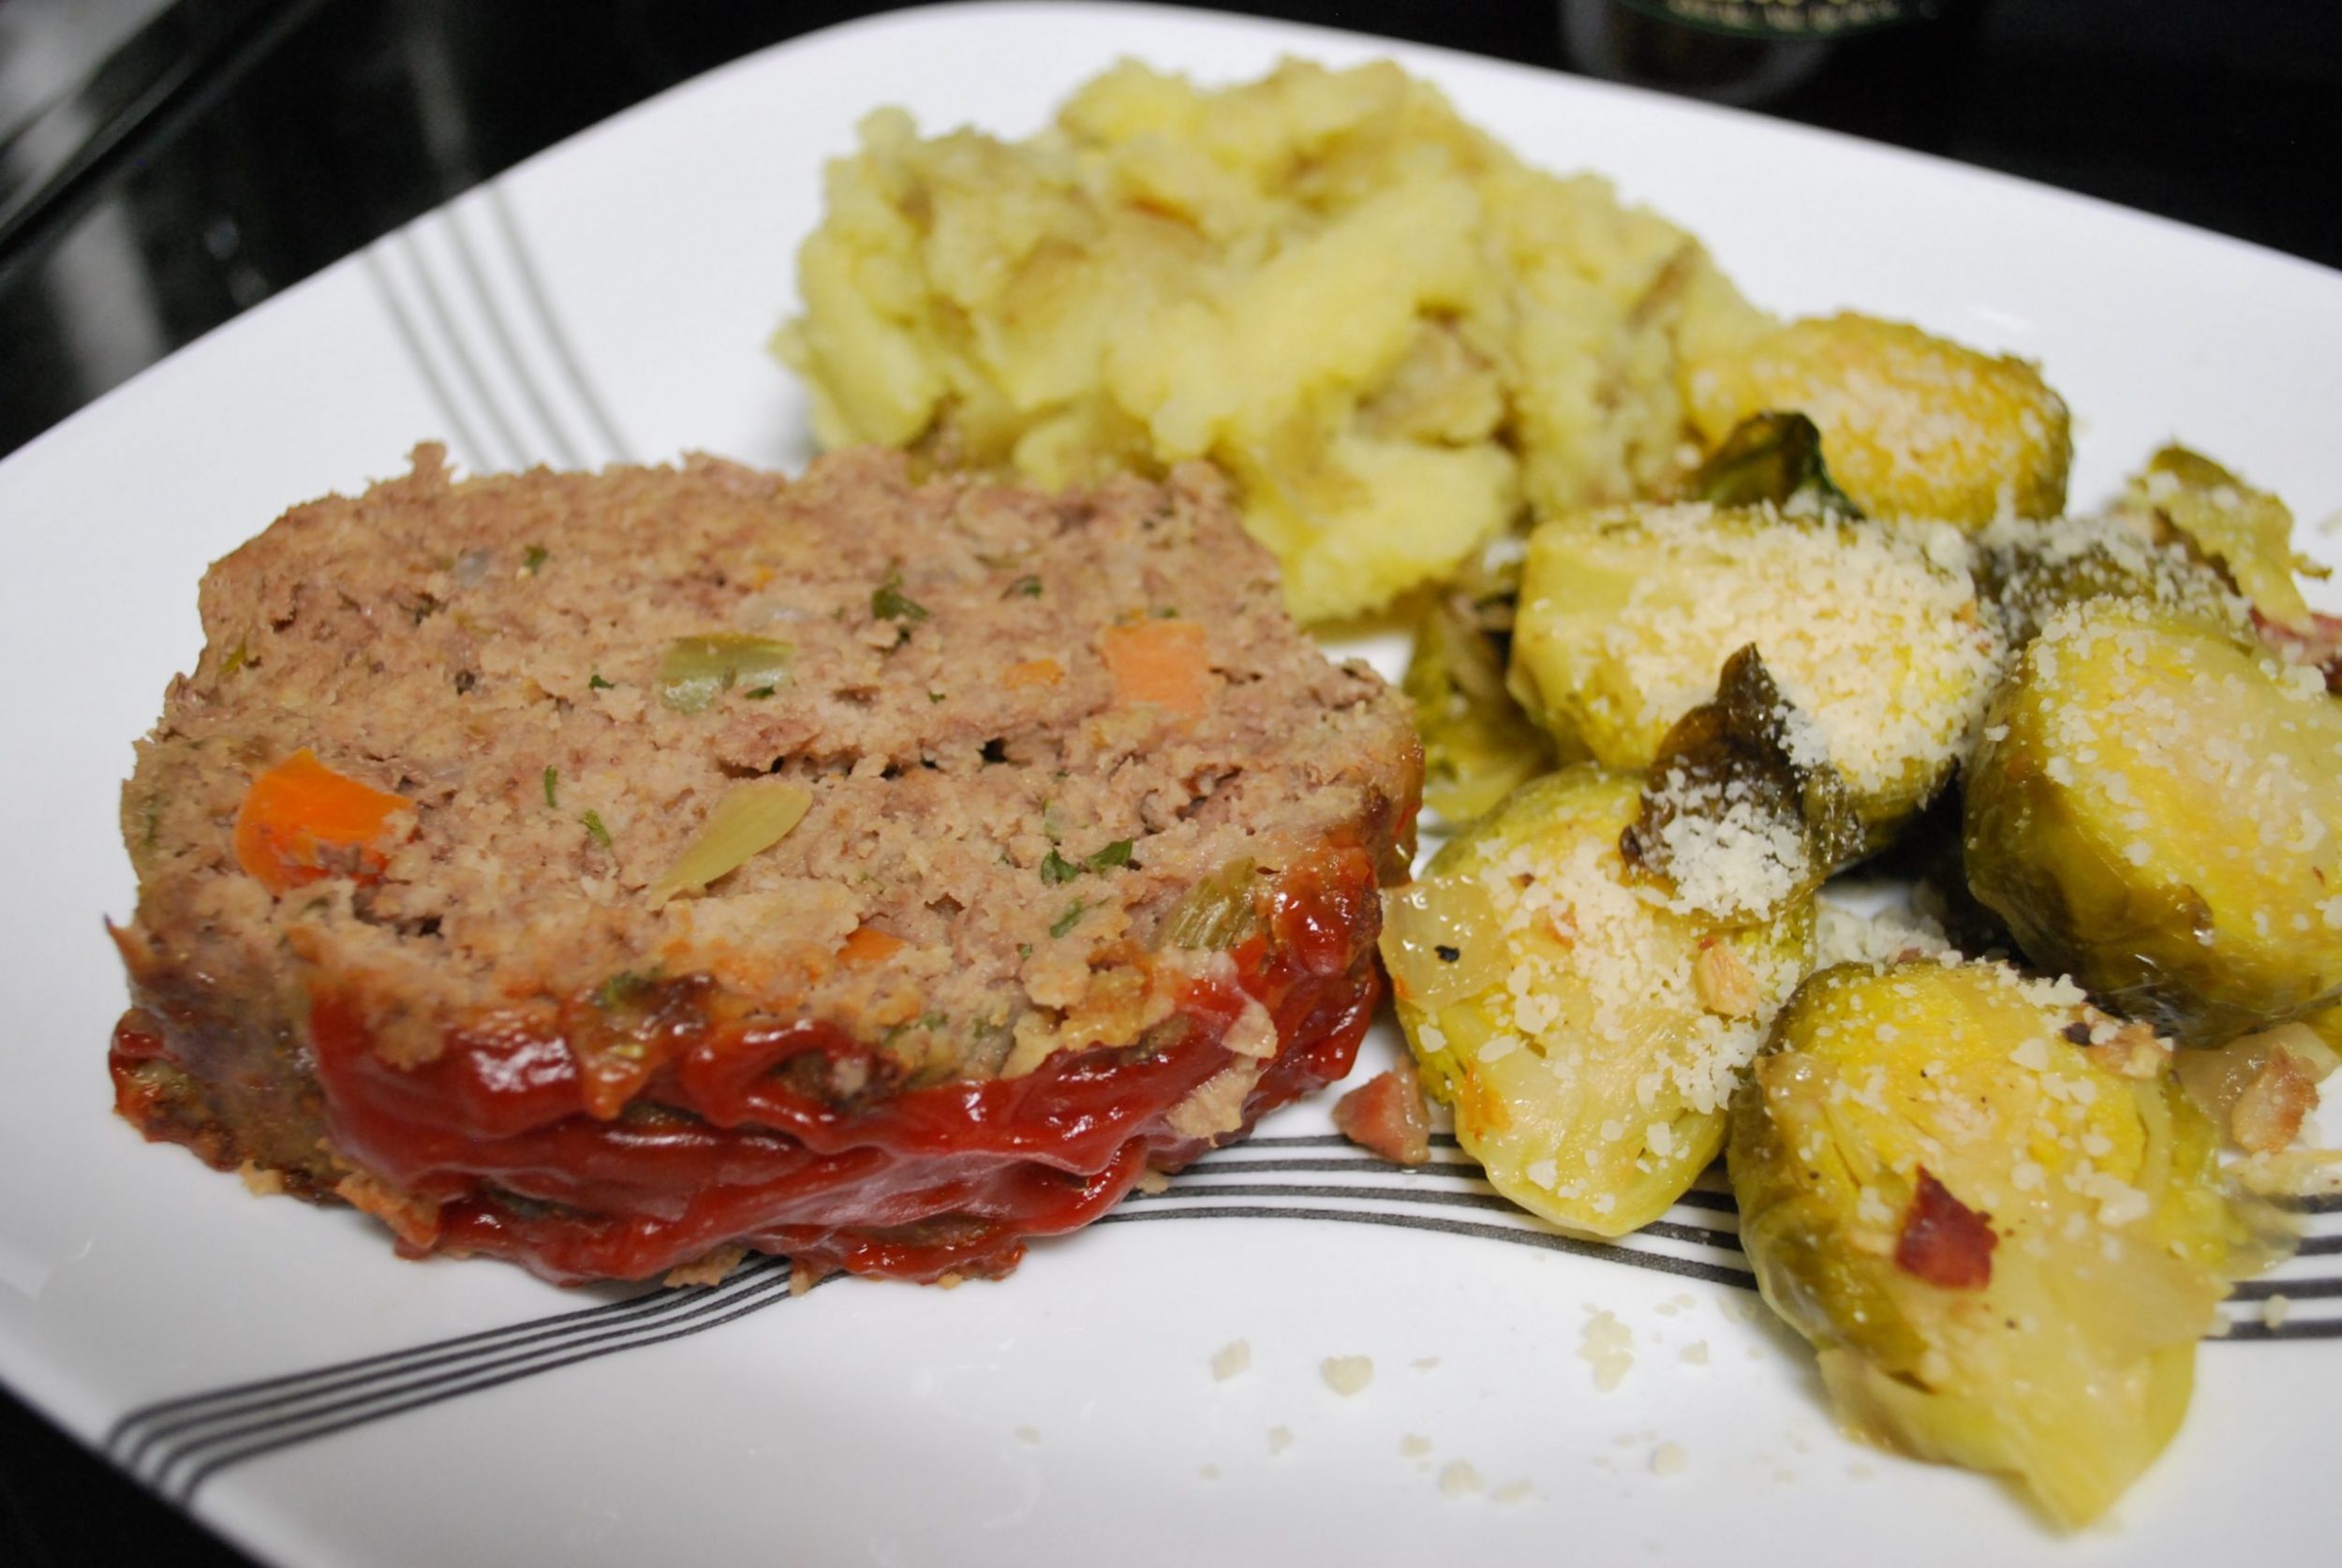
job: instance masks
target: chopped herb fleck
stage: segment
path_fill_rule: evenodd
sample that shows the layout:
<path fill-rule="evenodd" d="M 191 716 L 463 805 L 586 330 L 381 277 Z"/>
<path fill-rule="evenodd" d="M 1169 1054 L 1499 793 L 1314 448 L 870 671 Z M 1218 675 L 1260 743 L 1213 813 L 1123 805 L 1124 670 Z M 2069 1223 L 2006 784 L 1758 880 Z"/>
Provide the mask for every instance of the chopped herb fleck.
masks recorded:
<path fill-rule="evenodd" d="M 1014 581 L 1002 594 L 1001 598 L 1020 597 L 1036 599 L 1043 596 L 1044 588 L 1042 582 L 1036 575 L 1028 574 Z"/>
<path fill-rule="evenodd" d="M 615 689 L 615 684 L 606 680 L 596 672 L 589 676 L 589 689 Z"/>
<path fill-rule="evenodd" d="M 543 772 L 543 791 L 546 804 L 549 807 L 557 808 L 558 769 L 553 766 L 547 766 Z"/>
<path fill-rule="evenodd" d="M 1133 840 L 1121 839 L 1110 843 L 1077 862 L 1066 860 L 1054 846 L 1038 867 L 1044 881 L 1050 885 L 1060 885 L 1072 880 L 1085 872 L 1101 874 L 1111 868 L 1130 865 L 1132 857 Z"/>
<path fill-rule="evenodd" d="M 1179 617 L 1179 613 L 1176 606 L 1159 606 L 1152 613 L 1155 619 L 1175 619 Z"/>
<path fill-rule="evenodd" d="M 1063 938 L 1078 924 L 1084 913 L 1086 906 L 1082 899 L 1076 898 L 1065 910 L 1050 928 L 1050 935 L 1054 938 Z"/>
<path fill-rule="evenodd" d="M 523 560 L 523 574 L 532 576 L 541 569 L 549 557 L 549 553 L 543 546 L 531 544 L 526 548 Z"/>
<path fill-rule="evenodd" d="M 1448 944 L 1436 944 L 1434 951 L 1441 962 L 1452 964 L 1460 961 L 1461 955 L 1460 947 Z"/>
<path fill-rule="evenodd" d="M 774 696 L 777 688 L 771 685 L 763 685 L 747 690 L 742 694 L 747 700 L 764 700 Z"/>
<path fill-rule="evenodd" d="M 222 678 L 234 674 L 256 661 L 250 652 L 248 638 L 242 638 L 223 661 L 220 673 Z"/>
<path fill-rule="evenodd" d="M 582 816 L 580 821 L 591 836 L 605 850 L 614 849 L 614 839 L 596 810 L 588 809 Z"/>
<path fill-rule="evenodd" d="M 632 1002 L 652 986 L 657 978 L 656 972 L 640 972 L 630 970 L 620 970 L 609 976 L 591 994 L 590 1000 L 598 1009 L 608 1011 Z"/>
<path fill-rule="evenodd" d="M 928 701 L 932 703 L 941 703 L 946 700 L 946 694 L 940 691 L 930 690 L 927 694 Z"/>
<path fill-rule="evenodd" d="M 898 568 L 890 571 L 881 586 L 871 594 L 871 612 L 876 618 L 915 624 L 928 618 L 928 611 L 902 592 L 902 576 Z"/>
<path fill-rule="evenodd" d="M 1017 952 L 1020 959 L 1029 959 L 1032 952 L 1032 944 L 1026 942 L 1019 942 L 1017 946 Z"/>

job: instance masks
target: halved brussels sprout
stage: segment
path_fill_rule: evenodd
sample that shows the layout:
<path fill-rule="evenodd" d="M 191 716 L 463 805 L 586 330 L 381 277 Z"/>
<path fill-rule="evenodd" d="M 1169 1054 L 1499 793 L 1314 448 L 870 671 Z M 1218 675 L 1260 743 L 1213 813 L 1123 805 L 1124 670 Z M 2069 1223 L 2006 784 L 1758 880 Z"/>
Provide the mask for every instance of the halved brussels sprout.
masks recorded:
<path fill-rule="evenodd" d="M 1815 974 L 1784 1010 L 1732 1107 L 1728 1159 L 1743 1241 L 1767 1302 L 1817 1349 L 1822 1378 L 1841 1420 L 1861 1436 L 1920 1457 L 2007 1474 L 2062 1527 L 2098 1516 L 2169 1442 L 2189 1401 L 2195 1340 L 2211 1330 L 2249 1237 L 2220 1187 L 2213 1129 L 2178 1087 L 2165 1045 L 2090 1007 L 2072 984 L 2024 979 L 2001 965 L 1920 963 L 1843 966 Z"/>
<path fill-rule="evenodd" d="M 2046 518 L 2062 511 L 2071 449 L 2068 411 L 2034 365 L 2010 357 L 1991 358 L 1906 324 L 1852 314 L 1801 319 L 1694 367 L 1689 381 L 1694 423 L 1706 442 L 1718 444 L 1740 421 L 1763 410 L 1801 411 L 1819 428 L 1836 483 L 1870 516 L 1931 518 L 1976 528 L 2005 513 Z"/>
<path fill-rule="evenodd" d="M 2097 599 L 2132 596 L 2241 634 L 2249 629 L 2249 609 L 2216 570 L 2183 541 L 2152 540 L 2128 517 L 2119 514 L 2077 516 L 2042 521 L 2009 518 L 1996 521 L 1979 536 L 1977 581 L 2006 640 L 2013 648 L 2032 639 L 2053 610 Z"/>
<path fill-rule="evenodd" d="M 2046 971 L 2068 973 L 2112 1005 L 2193 1044 L 2207 1044 L 2309 1013 L 2342 997 L 2342 708 L 2327 696 L 2320 678 L 2191 620 L 2132 599 L 2093 601 L 2053 614 L 1996 697 L 1964 785 L 1965 865 L 1975 895 L 2007 921 L 2023 951 Z"/>
<path fill-rule="evenodd" d="M 1441 850 L 1419 880 L 1388 895 L 1382 944 L 1402 1025 L 1433 1096 L 1454 1106 L 1459 1142 L 1480 1160 L 1496 1189 L 1527 1209 L 1574 1230 L 1616 1236 L 1662 1214 L 1716 1154 L 1735 1074 L 1762 1041 L 1767 1023 L 1811 962 L 1811 900 L 1795 902 L 1769 925 L 1732 930 L 1666 909 L 1657 891 L 1630 880 L 1618 841 L 1638 808 L 1641 778 L 1581 763 L 1531 782 Z"/>
<path fill-rule="evenodd" d="M 1519 577 L 1519 556 L 1491 558 L 1485 553 L 1435 597 L 1422 617 L 1402 688 L 1416 705 L 1416 722 L 1425 751 L 1424 803 L 1453 824 L 1471 821 L 1493 806 L 1508 791 L 1554 764 L 1553 747 L 1546 733 L 1529 720 L 1505 685 L 1505 666 L 1510 644 Z"/>
<path fill-rule="evenodd" d="M 1870 845 L 1882 841 L 1946 781 L 1989 697 L 1999 668 L 1999 640 L 1985 622 L 1966 564 L 1968 541 L 1949 527 L 1785 518 L 1769 509 L 1727 510 L 1691 505 L 1606 511 L 1548 522 L 1531 536 L 1516 622 L 1510 684 L 1530 713 L 1561 740 L 1611 767 L 1648 768 L 1672 725 L 1712 696 L 1720 668 L 1737 649 L 1755 643 L 1781 693 L 1805 716 L 1851 791 Z"/>

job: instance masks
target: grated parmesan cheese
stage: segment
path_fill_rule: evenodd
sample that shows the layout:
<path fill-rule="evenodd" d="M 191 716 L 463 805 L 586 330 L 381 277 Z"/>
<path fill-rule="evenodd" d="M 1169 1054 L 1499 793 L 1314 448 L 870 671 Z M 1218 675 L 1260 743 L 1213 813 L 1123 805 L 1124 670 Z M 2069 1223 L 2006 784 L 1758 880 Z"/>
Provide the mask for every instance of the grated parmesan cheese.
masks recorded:
<path fill-rule="evenodd" d="M 1597 1310 L 1583 1327 L 1578 1355 L 1592 1367 L 1596 1389 L 1605 1393 L 1614 1390 L 1623 1380 L 1634 1362 L 1632 1331 L 1609 1310 Z"/>
<path fill-rule="evenodd" d="M 1373 1364 L 1371 1357 L 1361 1355 L 1327 1357 L 1321 1364 L 1321 1376 L 1328 1387 L 1344 1398 L 1356 1396 L 1370 1385 L 1373 1378 Z"/>

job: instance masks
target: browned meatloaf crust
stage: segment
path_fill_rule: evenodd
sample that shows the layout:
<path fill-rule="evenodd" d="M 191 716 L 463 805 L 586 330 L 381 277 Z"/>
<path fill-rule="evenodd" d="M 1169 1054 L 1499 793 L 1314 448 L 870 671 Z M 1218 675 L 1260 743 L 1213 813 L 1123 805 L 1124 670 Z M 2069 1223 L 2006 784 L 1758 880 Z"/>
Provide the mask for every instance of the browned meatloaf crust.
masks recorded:
<path fill-rule="evenodd" d="M 1027 1236 L 1072 1229 L 1113 1204 L 1149 1164 L 1174 1168 L 1282 1101 L 1342 1074 L 1376 998 L 1377 883 L 1403 871 L 1421 772 L 1404 705 L 1362 665 L 1330 663 L 1284 617 L 1271 559 L 1245 538 L 1208 470 L 1054 496 L 955 478 L 916 483 L 898 456 L 862 451 L 822 460 L 797 481 L 723 464 L 452 481 L 428 447 L 407 478 L 298 508 L 207 572 L 200 593 L 207 643 L 194 673 L 175 680 L 123 798 L 140 903 L 118 937 L 134 993 L 111 1057 L 122 1114 L 262 1187 L 346 1199 L 387 1221 L 404 1251 L 501 1254 L 556 1280 L 717 1276 L 747 1248 L 790 1253 L 802 1265 L 930 1278 L 1011 1269 Z M 728 796 L 797 783 L 811 804 L 793 831 L 699 892 L 659 899 L 656 884 Z M 338 802 L 364 823 L 287 836 L 283 815 Z"/>

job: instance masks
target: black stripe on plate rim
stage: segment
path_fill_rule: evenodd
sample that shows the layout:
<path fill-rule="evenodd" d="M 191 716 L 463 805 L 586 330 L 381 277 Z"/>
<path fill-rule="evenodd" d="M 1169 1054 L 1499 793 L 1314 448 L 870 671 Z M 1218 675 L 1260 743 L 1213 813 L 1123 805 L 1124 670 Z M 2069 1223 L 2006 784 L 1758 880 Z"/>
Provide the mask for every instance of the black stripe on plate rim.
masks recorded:
<path fill-rule="evenodd" d="M 2306 1300 L 2342 1298 L 2342 1279 L 2275 1279 L 2264 1277 L 2243 1280 L 2237 1284 L 2229 1299 L 2235 1301 L 2262 1301 L 2280 1296 L 2292 1300 Z"/>
<path fill-rule="evenodd" d="M 1348 1151 L 1371 1159 L 1361 1147 L 1341 1132 L 1299 1135 L 1262 1135 L 1249 1136 L 1222 1149 L 1208 1151 L 1197 1161 L 1198 1164 L 1207 1163 L 1220 1155 L 1232 1152 L 1286 1148 L 1328 1148 Z M 1434 1132 L 1428 1137 L 1430 1146 L 1436 1149 L 1459 1150 L 1461 1146 L 1453 1133 Z"/>
<path fill-rule="evenodd" d="M 710 1292 L 688 1286 L 646 1291 L 575 1310 L 408 1348 L 152 1402 L 135 1409 L 119 1419 L 101 1441 L 101 1447 L 119 1462 L 135 1467 L 156 1422 L 164 1432 L 179 1429 L 170 1418 L 200 1410 L 230 1413 L 309 1393 L 355 1385 L 370 1378 L 393 1376 L 473 1354 L 487 1354 L 574 1333 L 656 1320 L 687 1307 Z M 734 1289 L 742 1280 L 765 1270 L 765 1259 L 751 1259 L 716 1290 Z"/>
<path fill-rule="evenodd" d="M 768 1268 L 740 1274 L 713 1291 L 677 1292 L 662 1311 L 600 1324 L 579 1324 L 561 1333 L 516 1333 L 495 1339 L 474 1335 L 467 1348 L 451 1352 L 432 1345 L 393 1364 L 379 1366 L 368 1372 L 341 1376 L 313 1374 L 266 1395 L 223 1399 L 148 1427 L 124 1461 L 137 1474 L 148 1469 L 146 1455 L 161 1451 L 157 1473 L 170 1466 L 170 1451 L 204 1446 L 215 1441 L 222 1423 L 302 1417 L 318 1413 L 319 1400 L 337 1395 L 333 1410 L 364 1402 L 390 1393 L 439 1383 L 476 1370 L 664 1329 L 759 1290 L 771 1282 L 774 1271 Z"/>
<path fill-rule="evenodd" d="M 1483 1166 L 1470 1160 L 1434 1161 L 1411 1166 L 1372 1157 L 1351 1159 L 1330 1156 L 1314 1158 L 1199 1161 L 1184 1168 L 1173 1179 L 1225 1174 L 1271 1174 L 1281 1172 L 1327 1173 L 1356 1171 L 1417 1178 L 1441 1176 L 1486 1180 Z"/>
<path fill-rule="evenodd" d="M 655 1332 L 641 1331 L 579 1342 L 551 1355 L 534 1353 L 482 1364 L 466 1372 L 449 1373 L 363 1398 L 342 1401 L 295 1416 L 252 1423 L 180 1446 L 155 1467 L 148 1481 L 165 1497 L 185 1506 L 208 1477 L 233 1464 L 344 1430 L 618 1353 L 689 1337 L 793 1298 L 788 1278 L 766 1274 L 756 1288 L 724 1299 L 703 1302 L 695 1313 L 660 1324 Z M 171 1471 L 198 1454 L 235 1443 L 192 1466 L 174 1484 Z"/>
<path fill-rule="evenodd" d="M 2313 1215 L 2322 1215 L 2342 1212 L 2342 1193 L 2320 1193 L 2278 1196 L 2272 1199 L 2273 1206 L 2287 1212 Z"/>
<path fill-rule="evenodd" d="M 1529 1226 L 1506 1226 L 1382 1210 L 1295 1206 L 1237 1205 L 1202 1201 L 1213 1189 L 1197 1187 L 1184 1203 L 1163 1203 L 1172 1193 L 1156 1195 L 1148 1208 L 1119 1207 L 1100 1218 L 1099 1223 L 1179 1219 L 1298 1219 L 1372 1224 L 1490 1238 L 1754 1290 L 1754 1275 L 1745 1270 L 1639 1249 L 1619 1242 L 1600 1242 Z M 2272 1329 L 2255 1313 L 2231 1319 L 2227 1335 L 2206 1335 L 2207 1339 L 2233 1339 L 2254 1341 L 2335 1338 L 2342 1333 L 2342 1319 L 2292 1319 Z M 2237 1308 L 2275 1297 L 2305 1300 L 2342 1298 L 2342 1279 L 2323 1280 L 2261 1280 L 2242 1281 L 2227 1301 Z M 1658 1220 L 1634 1233 L 1719 1250 L 1738 1250 L 1737 1236 L 1727 1242 L 1721 1233 Z M 1360 1189 L 1300 1187 L 1244 1189 L 1244 1194 L 1350 1197 Z M 1423 1201 L 1429 1194 L 1393 1193 L 1406 1202 Z M 1445 1194 L 1451 1200 L 1473 1195 Z"/>
<path fill-rule="evenodd" d="M 1118 1207 L 1102 1216 L 1096 1224 L 1173 1220 L 1249 1219 L 1291 1219 L 1368 1224 L 1492 1239 L 1604 1260 L 1663 1273 L 1746 1289 L 1755 1289 L 1754 1276 L 1747 1271 L 1616 1244 L 1585 1240 L 1548 1230 L 1511 1227 L 1430 1216 L 1370 1210 L 1255 1205 L 1183 1205 L 1139 1208 Z"/>
<path fill-rule="evenodd" d="M 2342 1339 L 2342 1317 L 2316 1319 L 2286 1319 L 2275 1326 L 2257 1317 L 2231 1320 L 2226 1334 L 2206 1337 L 2205 1342 L 2212 1344 L 2227 1342 L 2254 1343 Z"/>
<path fill-rule="evenodd" d="M 1541 1222 L 1509 1200 L 1494 1193 L 1460 1192 L 1437 1189 L 1410 1190 L 1405 1188 L 1273 1183 L 1214 1183 L 1178 1184 L 1159 1194 L 1134 1193 L 1129 1201 L 1154 1204 L 1195 1204 L 1232 1198 L 1289 1198 L 1315 1200 L 1345 1200 L 1470 1207 L 1505 1214 L 1533 1229 L 1542 1229 Z M 1737 1252 L 1742 1249 L 1735 1234 L 1659 1220 L 1638 1227 L 1635 1234 Z M 1617 1245 L 1596 1241 L 1597 1248 Z"/>
<path fill-rule="evenodd" d="M 694 1333 L 737 1315 L 734 1308 L 762 1306 L 791 1282 L 787 1260 L 774 1259 L 745 1267 L 714 1288 L 680 1288 L 374 1357 L 150 1405 L 123 1418 L 107 1439 L 106 1450 L 119 1464 L 160 1487 L 186 1457 L 250 1435 L 357 1412 L 334 1429 L 463 1391 L 455 1383 L 485 1386 L 641 1344 Z M 391 1398 L 404 1400 L 393 1409 L 366 1409 Z M 482 1374 L 503 1373 L 483 1383 Z"/>
<path fill-rule="evenodd" d="M 213 1473 L 247 1458 L 411 1410 L 626 1350 L 703 1332 L 788 1297 L 788 1260 L 759 1255 L 715 1288 L 674 1287 L 453 1339 L 151 1403 L 120 1417 L 102 1441 L 106 1453 L 182 1503 Z M 1101 1223 L 1181 1219 L 1283 1219 L 1371 1224 L 1506 1241 L 1743 1289 L 1754 1288 L 1754 1276 L 1742 1268 L 1551 1231 L 1496 1195 L 1430 1188 L 1197 1182 L 1155 1194 L 1136 1193 Z M 2248 1307 L 2274 1299 L 2342 1299 L 2342 1278 L 2242 1281 L 2229 1302 L 2237 1312 L 2223 1338 L 2247 1342 L 2342 1338 L 2342 1318 L 2295 1318 L 2272 1325 Z M 1739 1238 L 1724 1231 L 1661 1220 L 1636 1234 L 1718 1251 L 1738 1251 Z M 1506 1225 L 1385 1210 L 1323 1205 L 1380 1202 L 1509 1211 L 1521 1222 Z M 1290 1161 L 1285 1168 L 1405 1169 L 1370 1157 L 1349 1161 Z M 1326 1136 L 1279 1139 L 1272 1146 L 1323 1148 L 1343 1141 Z M 2312 1238 L 2305 1252 L 2342 1252 L 2342 1237 Z M 1301 1199 L 1285 1206 L 1225 1203 L 1228 1196 Z M 1685 1200 L 1707 1198 L 1728 1213 L 1729 1195 L 1693 1190 Z"/>

